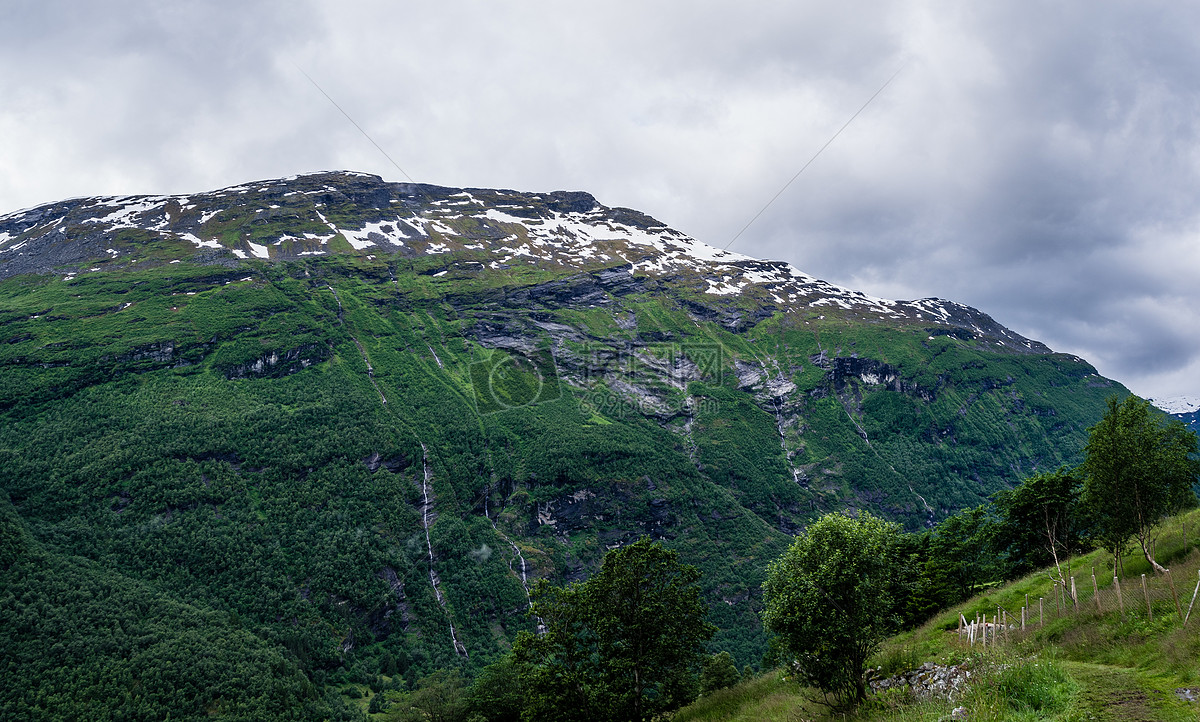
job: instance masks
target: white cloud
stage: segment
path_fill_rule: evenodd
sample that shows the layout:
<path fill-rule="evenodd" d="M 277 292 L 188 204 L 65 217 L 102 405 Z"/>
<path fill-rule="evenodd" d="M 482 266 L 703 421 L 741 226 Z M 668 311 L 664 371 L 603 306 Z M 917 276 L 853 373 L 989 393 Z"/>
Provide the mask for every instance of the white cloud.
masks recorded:
<path fill-rule="evenodd" d="M 1191 321 L 1200 303 L 1196 229 L 1200 229 L 1200 48 L 1193 41 L 1198 11 L 1182 4 L 911 1 L 904 3 L 609 3 L 599 4 L 446 2 L 420 5 L 361 1 L 168 4 L 129 0 L 115 3 L 17 2 L 0 29 L 0 63 L 23 70 L 0 77 L 0 208 L 8 210 L 69 196 L 134 192 L 185 193 L 318 169 L 353 168 L 400 180 L 400 175 L 295 69 L 302 66 L 417 180 L 464 186 L 589 190 L 606 204 L 636 207 L 710 244 L 723 246 L 897 67 L 905 66 L 894 82 L 737 242 L 740 252 L 790 261 L 809 273 L 880 296 L 943 296 L 978 306 L 1015 330 L 1084 356 L 1143 395 L 1199 394 L 1200 332 Z"/>

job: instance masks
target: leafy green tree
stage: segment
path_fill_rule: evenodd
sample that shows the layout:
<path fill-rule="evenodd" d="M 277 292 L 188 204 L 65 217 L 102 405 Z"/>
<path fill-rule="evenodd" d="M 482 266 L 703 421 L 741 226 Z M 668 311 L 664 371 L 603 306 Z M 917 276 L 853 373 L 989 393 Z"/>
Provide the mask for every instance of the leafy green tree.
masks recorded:
<path fill-rule="evenodd" d="M 730 654 L 725 650 L 718 654 L 710 656 L 706 661 L 700 675 L 700 694 L 708 694 L 721 689 L 733 686 L 740 682 L 742 678 Z"/>
<path fill-rule="evenodd" d="M 985 504 L 963 510 L 946 518 L 935 527 L 930 537 L 930 556 L 944 566 L 948 577 L 957 589 L 958 595 L 955 602 L 973 595 L 977 585 L 998 579 L 1001 575 L 1002 567 L 995 549 L 995 537 L 999 523 L 993 506 Z"/>
<path fill-rule="evenodd" d="M 822 691 L 831 705 L 844 705 L 866 699 L 866 686 L 863 675 L 865 665 L 881 642 L 898 628 L 899 597 L 903 596 L 903 564 L 899 551 L 900 527 L 864 512 L 855 517 L 840 513 L 826 514 L 807 528 L 780 558 L 769 565 L 764 587 L 766 607 L 764 613 L 764 626 L 777 634 L 800 679 Z"/>
<path fill-rule="evenodd" d="M 413 705 L 412 692 L 394 692 L 390 691 L 386 693 L 386 698 L 380 704 L 383 708 L 382 719 L 388 722 L 426 722 L 427 718 L 424 712 Z"/>
<path fill-rule="evenodd" d="M 1106 414 L 1100 422 L 1090 429 L 1082 469 L 1086 475 L 1083 491 L 1084 502 L 1094 520 L 1095 538 L 1116 551 L 1131 537 L 1136 539 L 1147 561 L 1160 573 L 1166 570 L 1153 559 L 1150 547 L 1152 528 L 1164 516 L 1197 503 L 1193 488 L 1200 473 L 1200 463 L 1197 459 L 1197 435 L 1178 421 L 1153 412 L 1148 402 L 1129 395 L 1123 402 L 1110 396 Z"/>
<path fill-rule="evenodd" d="M 695 696 L 695 668 L 703 659 L 703 645 L 717 630 L 704 620 L 708 612 L 699 595 L 699 571 L 679 561 L 677 553 L 644 537 L 635 543 L 607 553 L 598 572 L 587 581 L 558 589 L 543 582 L 534 588 L 532 614 L 541 619 L 545 632 L 539 636 L 523 631 L 514 645 L 514 656 L 524 667 L 523 677 L 528 697 L 524 718 L 534 720 L 649 720 L 686 704 Z"/>
<path fill-rule="evenodd" d="M 939 610 L 956 602 L 961 598 L 958 588 L 951 576 L 952 567 L 949 561 L 932 554 L 932 529 L 920 533 L 902 534 L 898 543 L 898 555 L 914 571 L 914 579 L 908 594 L 902 596 L 897 610 L 902 628 L 906 628 L 917 625 Z"/>
<path fill-rule="evenodd" d="M 1081 480 L 1063 467 L 1056 471 L 1038 474 L 1027 479 L 1013 489 L 1000 492 L 995 495 L 995 508 L 1001 518 L 996 539 L 998 548 L 1007 549 L 1011 574 L 1020 574 L 1053 564 L 1058 572 L 1058 583 L 1064 583 L 1065 577 L 1060 564 L 1072 554 L 1083 550 L 1081 530 L 1082 522 L 1078 507 L 1082 484 Z"/>
<path fill-rule="evenodd" d="M 604 693 L 600 679 L 593 674 L 598 664 L 595 653 L 595 636 L 588 624 L 588 600 L 581 584 L 572 584 L 565 588 L 555 587 L 540 579 L 531 592 L 532 611 L 540 621 L 539 635 L 535 636 L 526 631 L 519 633 L 514 643 L 513 655 L 521 669 L 521 681 L 528 694 L 522 716 L 530 720 L 551 719 L 562 710 L 573 709 L 576 719 L 583 721 L 604 719 L 601 710 Z"/>
<path fill-rule="evenodd" d="M 949 516 L 932 529 L 918 533 L 901 535 L 898 544 L 900 554 L 913 571 L 913 583 L 901 598 L 899 611 L 903 627 L 907 628 L 921 623 L 937 612 L 971 596 L 980 585 L 997 580 L 1003 576 L 1004 560 L 994 547 L 999 522 L 993 505 L 980 505 Z"/>
<path fill-rule="evenodd" d="M 28 535 L 7 494 L 4 490 L 0 488 L 0 572 L 5 571 L 20 558 L 26 554 L 28 549 Z"/>
<path fill-rule="evenodd" d="M 417 689 L 412 692 L 409 698 L 411 707 L 421 712 L 426 720 L 433 722 L 463 722 L 468 717 L 468 699 L 463 678 L 457 670 L 447 670 L 441 669 L 419 681 Z"/>
<path fill-rule="evenodd" d="M 521 677 L 521 665 L 509 654 L 480 671 L 473 684 L 469 695 L 471 708 L 474 713 L 492 722 L 519 722 L 526 697 Z"/>

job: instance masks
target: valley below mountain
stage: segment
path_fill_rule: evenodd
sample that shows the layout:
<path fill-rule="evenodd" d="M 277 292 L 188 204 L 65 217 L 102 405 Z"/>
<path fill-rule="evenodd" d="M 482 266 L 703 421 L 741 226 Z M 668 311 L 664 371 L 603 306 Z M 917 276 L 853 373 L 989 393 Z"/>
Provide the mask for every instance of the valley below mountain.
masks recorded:
<path fill-rule="evenodd" d="M 759 616 L 765 567 L 807 523 L 828 511 L 863 508 L 915 531 L 1040 472 L 1075 463 L 1109 396 L 1128 392 L 1083 360 L 1022 337 L 975 309 L 942 299 L 887 301 L 821 281 L 785 263 L 759 260 L 702 244 L 638 211 L 603 206 L 585 192 L 530 193 L 395 183 L 359 173 L 336 172 L 265 181 L 194 195 L 73 199 L 0 216 L 0 597 L 11 671 L 32 685 L 7 705 L 49 706 L 65 684 L 83 686 L 99 706 L 149 685 L 140 669 L 167 667 L 217 714 L 331 714 L 326 683 L 381 674 L 411 681 L 438 668 L 478 669 L 503 655 L 519 630 L 535 630 L 528 594 L 539 579 L 561 584 L 587 578 L 606 551 L 649 535 L 700 569 L 716 650 L 729 650 L 739 665 L 759 662 L 767 647 Z M 180 650 L 225 650 L 205 664 L 178 666 Z M 145 693 L 147 715 L 173 704 Z"/>

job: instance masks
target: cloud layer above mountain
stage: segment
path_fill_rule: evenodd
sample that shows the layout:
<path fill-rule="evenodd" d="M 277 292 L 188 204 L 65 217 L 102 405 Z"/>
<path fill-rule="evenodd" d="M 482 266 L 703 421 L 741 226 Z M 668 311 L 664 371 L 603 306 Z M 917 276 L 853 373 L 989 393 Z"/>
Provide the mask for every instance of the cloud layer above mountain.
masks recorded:
<path fill-rule="evenodd" d="M 790 261 L 811 274 L 876 295 L 904 298 L 940 296 L 977 306 L 1020 333 L 1083 356 L 1142 395 L 1200 394 L 1200 9 L 1184 4 L 1135 2 L 843 3 L 609 3 L 339 2 L 86 3 L 17 1 L 0 30 L 0 212 L 74 195 L 196 191 L 311 170 L 351 168 L 402 181 L 403 176 L 305 79 L 302 68 L 415 180 L 460 186 L 588 190 L 608 205 L 634 206 L 709 244 L 724 246 L 895 71 L 897 78 L 735 243 L 738 252 Z"/>

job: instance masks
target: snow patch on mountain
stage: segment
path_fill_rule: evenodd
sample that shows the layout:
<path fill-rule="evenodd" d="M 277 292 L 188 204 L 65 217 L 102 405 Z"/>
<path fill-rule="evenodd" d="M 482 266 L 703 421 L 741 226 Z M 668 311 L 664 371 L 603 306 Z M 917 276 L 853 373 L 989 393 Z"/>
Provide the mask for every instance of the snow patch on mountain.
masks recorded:
<path fill-rule="evenodd" d="M 1176 396 L 1178 397 L 1158 398 L 1153 398 L 1147 399 L 1150 403 L 1159 409 L 1169 414 L 1173 415 L 1188 414 L 1200 411 L 1200 397 L 1192 396 Z"/>
<path fill-rule="evenodd" d="M 356 250 L 362 250 L 371 245 L 378 245 L 380 241 L 399 247 L 404 245 L 404 240 L 411 238 L 400 229 L 398 217 L 395 221 L 368 222 L 359 230 L 342 229 L 342 234 Z"/>
<path fill-rule="evenodd" d="M 220 243 L 214 239 L 207 241 L 201 239 L 193 234 L 187 232 L 178 234 L 179 237 L 194 244 L 197 248 L 201 248 L 205 247 L 217 249 L 222 247 Z"/>

